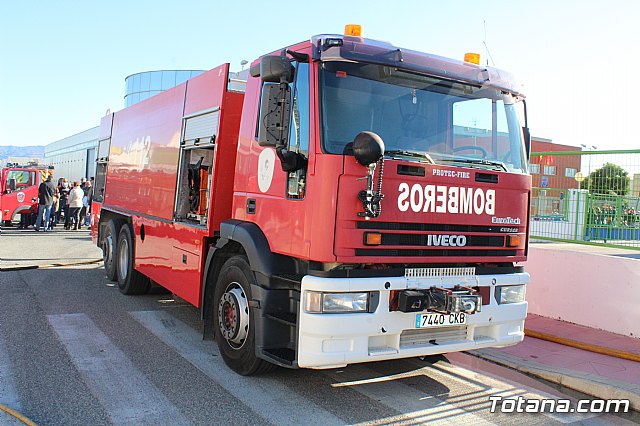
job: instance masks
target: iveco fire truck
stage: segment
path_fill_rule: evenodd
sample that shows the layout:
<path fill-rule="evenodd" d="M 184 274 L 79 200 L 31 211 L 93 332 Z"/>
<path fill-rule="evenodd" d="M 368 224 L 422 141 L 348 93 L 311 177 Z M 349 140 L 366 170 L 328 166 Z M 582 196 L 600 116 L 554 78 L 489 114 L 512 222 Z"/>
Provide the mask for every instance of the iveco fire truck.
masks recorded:
<path fill-rule="evenodd" d="M 214 337 L 228 366 L 242 375 L 264 372 L 274 366 L 326 369 L 357 363 L 511 345 L 521 341 L 527 308 L 525 290 L 530 278 L 519 263 L 527 259 L 528 212 L 531 181 L 527 171 L 529 138 L 523 93 L 508 73 L 480 64 L 477 55 L 467 55 L 465 61 L 449 59 L 363 38 L 357 26 L 348 26 L 345 35 L 319 35 L 263 56 L 252 63 L 244 86 L 226 63 L 162 93 L 102 118 L 92 221 L 93 236 L 103 251 L 105 271 L 124 294 L 143 294 L 154 282 L 201 309 L 206 337 Z"/>
<path fill-rule="evenodd" d="M 30 164 L 22 166 L 18 164 L 9 164 L 5 167 L 0 168 L 0 202 L 1 218 L 5 226 L 11 225 L 11 222 L 17 218 L 19 214 L 29 212 L 33 205 L 37 203 L 38 191 L 38 186 L 42 182 L 53 167 L 41 166 L 34 164 Z"/>

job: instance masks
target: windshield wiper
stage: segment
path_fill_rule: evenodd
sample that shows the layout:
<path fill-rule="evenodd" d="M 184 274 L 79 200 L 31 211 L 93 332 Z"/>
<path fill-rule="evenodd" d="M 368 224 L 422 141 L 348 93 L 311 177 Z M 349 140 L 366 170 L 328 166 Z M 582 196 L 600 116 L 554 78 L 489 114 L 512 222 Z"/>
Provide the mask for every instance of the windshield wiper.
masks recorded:
<path fill-rule="evenodd" d="M 503 170 L 508 172 L 508 169 L 504 163 L 499 161 L 495 161 L 483 159 L 468 159 L 441 159 L 438 161 L 443 162 L 459 163 L 470 164 L 475 164 L 487 166 L 492 166 L 499 167 Z"/>
<path fill-rule="evenodd" d="M 403 157 L 418 158 L 426 160 L 431 164 L 436 164 L 435 162 L 429 154 L 425 152 L 420 152 L 401 150 L 387 150 L 384 155 L 388 155 L 392 157 Z"/>

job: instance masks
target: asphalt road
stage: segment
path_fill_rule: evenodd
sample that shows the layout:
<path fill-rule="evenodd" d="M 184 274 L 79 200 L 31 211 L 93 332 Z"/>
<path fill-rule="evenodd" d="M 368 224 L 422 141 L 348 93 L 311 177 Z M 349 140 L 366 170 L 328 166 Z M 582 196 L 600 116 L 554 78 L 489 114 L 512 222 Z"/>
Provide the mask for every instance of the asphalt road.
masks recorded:
<path fill-rule="evenodd" d="M 101 265 L 76 265 L 66 267 L 0 272 L 0 403 L 18 411 L 40 425 L 167 424 L 174 425 L 261 424 L 293 425 L 308 424 L 451 424 L 632 424 L 626 420 L 608 415 L 550 414 L 491 414 L 489 396 L 540 398 L 573 398 L 533 379 L 463 354 L 456 354 L 424 360 L 414 359 L 356 365 L 341 369 L 321 371 L 280 369 L 268 375 L 257 377 L 241 377 L 230 371 L 224 364 L 214 343 L 202 340 L 199 310 L 161 293 L 132 297 L 122 296 L 113 283 L 107 280 Z M 87 238 L 78 243 L 91 247 Z M 0 245 L 11 241 L 3 236 Z"/>

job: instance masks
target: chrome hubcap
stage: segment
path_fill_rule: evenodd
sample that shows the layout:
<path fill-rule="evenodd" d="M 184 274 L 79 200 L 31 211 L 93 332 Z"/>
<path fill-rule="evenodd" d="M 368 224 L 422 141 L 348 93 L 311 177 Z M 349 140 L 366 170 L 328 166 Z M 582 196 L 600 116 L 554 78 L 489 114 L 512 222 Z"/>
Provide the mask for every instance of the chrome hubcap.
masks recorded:
<path fill-rule="evenodd" d="M 243 346 L 248 335 L 249 327 L 249 309 L 247 297 L 238 282 L 233 282 L 228 286 L 219 303 L 218 314 L 219 331 L 232 348 L 238 349 Z"/>
<path fill-rule="evenodd" d="M 107 264 L 111 265 L 113 261 L 113 237 L 112 235 L 108 235 L 107 237 L 103 239 L 102 247 L 104 263 Z"/>
<path fill-rule="evenodd" d="M 119 249 L 118 268 L 121 279 L 124 280 L 126 279 L 128 271 L 128 265 L 129 261 L 128 254 L 128 243 L 126 239 L 123 239 L 120 244 Z"/>

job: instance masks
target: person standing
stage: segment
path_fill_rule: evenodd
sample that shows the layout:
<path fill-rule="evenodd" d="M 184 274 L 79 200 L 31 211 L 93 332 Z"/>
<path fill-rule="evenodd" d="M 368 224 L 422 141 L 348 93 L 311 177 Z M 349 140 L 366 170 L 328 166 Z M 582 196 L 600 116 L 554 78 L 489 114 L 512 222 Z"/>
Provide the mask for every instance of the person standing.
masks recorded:
<path fill-rule="evenodd" d="M 78 230 L 80 226 L 80 211 L 83 205 L 84 191 L 80 187 L 80 183 L 75 180 L 73 189 L 70 191 L 68 199 L 69 213 L 70 218 L 73 220 L 73 229 Z"/>
<path fill-rule="evenodd" d="M 79 227 L 80 227 L 84 224 L 85 220 L 85 216 L 87 211 L 88 203 L 88 197 L 89 191 L 90 189 L 88 185 L 90 185 L 86 178 L 82 177 L 84 178 L 81 178 L 80 188 L 81 188 L 84 194 L 82 202 L 82 207 L 79 214 L 80 215 L 80 219 L 81 221 Z"/>
<path fill-rule="evenodd" d="M 83 189 L 84 193 L 83 204 L 83 208 L 81 214 L 81 220 L 85 227 L 90 224 L 90 213 L 91 205 L 93 194 L 93 188 L 91 180 L 85 182 L 85 186 Z"/>
<path fill-rule="evenodd" d="M 53 197 L 53 201 L 51 205 L 50 216 L 50 220 L 46 226 L 47 230 L 53 230 L 54 227 L 57 222 L 57 216 L 59 197 L 58 187 L 56 185 L 56 191 Z"/>
<path fill-rule="evenodd" d="M 71 188 L 70 188 L 66 178 L 63 178 L 62 182 L 58 189 L 60 198 L 59 201 L 59 206 L 57 219 L 59 221 L 62 214 L 64 214 L 65 220 L 65 224 L 64 222 L 65 229 L 68 229 L 69 219 L 68 220 L 69 213 L 67 203 L 68 198 L 69 194 Z"/>
<path fill-rule="evenodd" d="M 50 220 L 51 206 L 53 203 L 57 189 L 55 185 L 52 181 L 53 176 L 49 174 L 46 180 L 39 185 L 38 194 L 39 201 L 38 214 L 36 222 L 35 231 L 40 231 L 41 223 L 44 227 L 44 231 L 46 231 Z"/>

